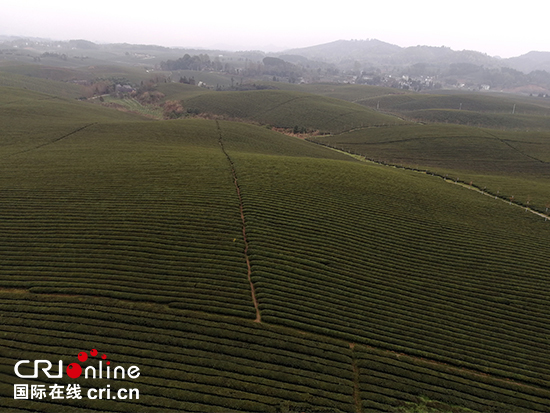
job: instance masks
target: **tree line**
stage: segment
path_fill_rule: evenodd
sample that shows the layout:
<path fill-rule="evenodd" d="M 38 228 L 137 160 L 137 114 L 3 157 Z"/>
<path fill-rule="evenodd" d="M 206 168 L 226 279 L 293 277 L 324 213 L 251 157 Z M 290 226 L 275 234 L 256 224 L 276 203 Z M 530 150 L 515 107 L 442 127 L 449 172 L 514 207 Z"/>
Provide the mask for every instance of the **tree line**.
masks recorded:
<path fill-rule="evenodd" d="M 223 70 L 223 66 L 222 63 L 216 60 L 214 61 L 211 60 L 208 54 L 204 54 L 194 55 L 185 54 L 184 56 L 176 60 L 169 60 L 161 62 L 160 65 L 161 69 L 166 71 L 181 70 L 194 70 L 198 71 L 211 69 L 212 70 Z"/>

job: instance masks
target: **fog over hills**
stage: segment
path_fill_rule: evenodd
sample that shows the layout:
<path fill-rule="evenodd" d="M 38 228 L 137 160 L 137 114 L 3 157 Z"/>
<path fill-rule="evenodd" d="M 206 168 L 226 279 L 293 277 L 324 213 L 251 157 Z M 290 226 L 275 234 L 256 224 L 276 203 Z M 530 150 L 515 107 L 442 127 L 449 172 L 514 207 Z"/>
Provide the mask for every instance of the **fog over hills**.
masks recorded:
<path fill-rule="evenodd" d="M 448 47 L 438 47 L 423 45 L 411 47 L 402 47 L 375 39 L 366 40 L 339 40 L 329 43 L 285 51 L 285 54 L 294 54 L 303 56 L 309 59 L 337 63 L 356 60 L 360 62 L 367 62 L 373 65 L 410 65 L 420 63 L 437 64 L 468 63 L 490 67 L 509 67 L 527 73 L 537 70 L 543 70 L 550 71 L 550 52 L 533 51 L 521 56 L 504 59 L 477 51 L 469 50 L 456 51 Z"/>
<path fill-rule="evenodd" d="M 411 65 L 419 63 L 434 64 L 470 63 L 487 67 L 509 67 L 527 73 L 538 70 L 550 71 L 550 51 L 532 51 L 520 56 L 503 59 L 497 56 L 491 56 L 480 51 L 470 50 L 456 50 L 443 46 L 439 47 L 424 45 L 408 47 L 403 47 L 376 39 L 367 39 L 365 40 L 338 40 L 327 43 L 275 52 L 279 48 L 271 45 L 257 51 L 275 55 L 299 55 L 311 60 L 338 64 L 357 61 L 362 64 L 381 65 Z M 0 44 L 4 43 L 3 47 L 17 45 L 27 40 L 34 42 L 51 42 L 62 43 L 51 39 L 35 38 L 19 36 L 0 35 Z M 86 40 L 72 41 L 67 42 L 78 49 L 89 48 L 95 43 Z M 206 48 L 182 46 L 183 50 L 201 50 L 210 51 Z M 215 47 L 215 51 L 224 50 L 224 47 Z"/>
<path fill-rule="evenodd" d="M 88 64 L 112 63 L 113 57 L 118 62 L 138 66 L 149 65 L 151 69 L 175 70 L 162 62 L 178 60 L 186 54 L 193 55 L 203 54 L 218 59 L 222 55 L 226 60 L 222 72 L 260 81 L 259 76 L 270 75 L 292 83 L 339 82 L 365 84 L 415 90 L 438 89 L 486 90 L 519 93 L 542 96 L 550 96 L 550 52 L 532 51 L 524 55 L 505 59 L 477 51 L 469 50 L 458 51 L 444 46 L 437 47 L 424 45 L 403 47 L 376 39 L 358 40 L 339 40 L 323 44 L 279 52 L 255 51 L 232 51 L 185 47 L 180 48 L 151 45 L 139 45 L 123 43 L 103 44 L 80 39 L 66 41 L 8 36 L 0 36 L 0 63 L 11 60 L 45 65 L 82 66 L 86 58 Z M 278 58 L 285 62 L 271 61 L 271 70 L 264 70 L 260 67 L 265 63 L 265 58 Z M 65 61 L 52 62 L 50 57 L 65 57 Z M 213 70 L 208 67 L 202 67 L 194 70 Z"/>

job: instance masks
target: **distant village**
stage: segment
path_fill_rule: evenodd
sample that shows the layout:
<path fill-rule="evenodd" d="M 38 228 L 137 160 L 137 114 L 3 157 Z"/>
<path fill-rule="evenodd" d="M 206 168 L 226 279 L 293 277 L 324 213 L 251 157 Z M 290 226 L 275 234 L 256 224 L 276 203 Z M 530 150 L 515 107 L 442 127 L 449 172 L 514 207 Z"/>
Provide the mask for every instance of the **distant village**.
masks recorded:
<path fill-rule="evenodd" d="M 119 63 L 144 69 L 153 76 L 164 76 L 168 81 L 186 83 L 217 90 L 241 90 L 253 87 L 264 88 L 266 82 L 307 83 L 331 82 L 380 86 L 412 91 L 447 90 L 457 90 L 487 92 L 502 91 L 546 98 L 550 97 L 550 73 L 544 69 L 545 53 L 534 54 L 540 60 L 530 68 L 539 68 L 528 73 L 501 65 L 502 62 L 476 52 L 455 52 L 449 49 L 418 47 L 420 51 L 429 52 L 440 57 L 432 61 L 416 63 L 415 50 L 408 50 L 408 61 L 372 55 L 367 51 L 360 56 L 343 58 L 344 49 L 352 43 L 342 41 L 335 45 L 320 45 L 325 54 L 307 57 L 299 54 L 301 50 L 291 51 L 295 54 L 267 54 L 261 51 L 244 51 L 236 52 L 187 50 L 154 46 L 119 44 L 101 45 L 83 40 L 59 41 L 12 39 L 0 44 L 0 60 L 7 60 L 54 66 L 67 66 L 100 64 L 105 54 L 118 56 Z M 135 93 L 139 86 L 121 79 L 94 79 L 93 84 L 89 81 L 73 80 L 93 89 L 88 92 L 94 95 L 109 93 L 128 95 Z M 220 76 L 218 83 L 210 77 L 201 76 L 196 72 L 209 73 Z M 360 45 L 392 46 L 371 41 Z"/>

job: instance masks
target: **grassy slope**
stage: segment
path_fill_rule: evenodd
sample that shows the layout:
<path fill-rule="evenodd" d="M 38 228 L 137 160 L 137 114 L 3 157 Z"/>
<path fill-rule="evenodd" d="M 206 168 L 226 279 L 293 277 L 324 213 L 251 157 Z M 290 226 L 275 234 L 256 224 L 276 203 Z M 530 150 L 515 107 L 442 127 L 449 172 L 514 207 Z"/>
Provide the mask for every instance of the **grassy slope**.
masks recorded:
<path fill-rule="evenodd" d="M 108 63 L 104 61 L 99 64 L 95 65 L 85 61 L 76 60 L 75 65 L 59 66 L 49 65 L 48 62 L 39 64 L 23 63 L 7 62 L 1 66 L 2 71 L 7 73 L 18 74 L 36 78 L 60 81 L 83 80 L 92 80 L 99 77 L 133 77 L 144 80 L 143 77 L 147 72 L 141 68 L 124 67 L 117 65 Z"/>
<path fill-rule="evenodd" d="M 165 95 L 165 100 L 186 100 L 206 93 L 210 93 L 209 91 L 203 88 L 193 85 L 186 84 L 180 83 L 162 83 L 157 86 L 158 91 L 159 91 Z"/>
<path fill-rule="evenodd" d="M 344 100 L 356 102 L 363 99 L 388 95 L 399 94 L 404 92 L 392 88 L 361 85 L 337 84 L 312 84 L 310 85 L 303 85 L 304 89 L 309 93 L 313 93 Z"/>
<path fill-rule="evenodd" d="M 210 87 L 230 87 L 232 84 L 232 75 L 224 75 L 212 72 L 205 71 L 187 70 L 177 70 L 170 72 L 173 81 L 178 82 L 180 77 L 193 78 L 197 84 L 201 81 L 208 85 Z M 234 79 L 233 84 L 237 81 Z"/>
<path fill-rule="evenodd" d="M 425 110 L 412 111 L 402 115 L 408 118 L 419 122 L 440 123 L 449 123 L 490 128 L 501 130 L 539 130 L 550 129 L 550 118 L 545 116 L 516 114 L 492 114 L 461 110 L 437 109 L 427 109 Z"/>
<path fill-rule="evenodd" d="M 143 118 L 137 115 L 115 111 L 88 103 L 68 100 L 51 95 L 32 91 L 8 87 L 0 87 L 0 122 L 4 129 L 2 139 L 3 155 L 29 150 L 53 142 L 67 135 L 98 122 L 113 122 L 142 120 Z"/>
<path fill-rule="evenodd" d="M 250 120 L 279 127 L 292 128 L 296 126 L 319 130 L 325 132 L 338 132 L 368 125 L 398 124 L 403 122 L 392 116 L 380 114 L 357 105 L 336 99 L 297 92 L 266 90 L 248 92 L 210 92 L 184 101 L 184 105 L 188 107 L 197 108 L 202 112 L 242 119 Z"/>
<path fill-rule="evenodd" d="M 549 237 L 544 221 L 524 214 L 502 203 L 421 175 L 405 175 L 399 171 L 353 164 L 335 165 L 325 161 L 270 160 L 234 153 L 236 167 L 241 171 L 241 184 L 247 209 L 252 268 L 263 318 L 267 322 L 347 339 L 354 342 L 437 360 L 442 363 L 482 370 L 492 375 L 503 370 L 513 370 L 525 380 L 533 374 L 534 381 L 545 376 L 537 346 L 531 347 L 530 340 L 535 337 L 543 340 L 538 322 L 544 303 L 546 287 L 539 290 L 530 282 L 545 282 L 544 257 L 538 249 L 540 240 Z M 364 407 L 378 407 L 377 403 L 393 404 L 408 397 L 402 393 L 414 392 L 426 386 L 427 375 L 409 375 L 405 366 L 390 368 L 385 360 L 380 365 L 365 359 L 361 378 Z M 438 386 L 449 387 L 457 392 L 452 396 L 437 395 L 437 400 L 481 410 L 486 402 L 468 404 L 466 392 L 457 385 L 439 382 Z M 397 370 L 409 377 L 405 384 L 387 385 Z M 518 260 L 535 265 L 529 270 L 517 266 Z M 388 391 L 381 395 L 375 386 L 388 385 Z M 519 326 L 535 329 L 530 333 L 518 331 Z M 515 358 L 520 353 L 532 355 L 521 361 Z"/>
<path fill-rule="evenodd" d="M 84 68 L 76 69 L 78 68 L 62 67 L 50 66 L 46 64 L 36 64 L 13 62 L 3 62 L 0 68 L 3 73 L 7 74 L 24 76 L 28 79 L 30 78 L 46 80 L 51 80 L 61 82 L 66 82 L 78 79 L 91 79 L 92 73 L 88 70 Z"/>
<path fill-rule="evenodd" d="M 378 108 L 382 111 L 398 114 L 406 118 L 421 122 L 451 123 L 485 127 L 499 129 L 546 129 L 550 128 L 548 103 L 540 99 L 506 95 L 466 94 L 462 93 L 452 94 L 410 94 L 390 95 L 360 100 L 356 103 L 369 107 Z"/>
<path fill-rule="evenodd" d="M 402 117 L 429 124 L 425 125 L 402 125 L 398 127 L 360 130 L 319 139 L 323 143 L 361 154 L 373 160 L 423 169 L 428 168 L 432 171 L 479 186 L 507 198 L 514 196 L 515 200 L 525 205 L 535 206 L 539 211 L 544 211 L 550 202 L 550 172 L 548 160 L 550 153 L 548 103 L 545 99 L 499 94 L 446 93 L 437 94 L 420 94 L 416 93 L 398 94 L 369 98 L 357 102 L 370 107 L 380 107 L 380 111 L 389 111 Z"/>
<path fill-rule="evenodd" d="M 10 384 L 10 366 L 20 350 L 72 357 L 70 348 L 88 348 L 93 342 L 102 344 L 121 363 L 128 355 L 128 348 L 142 362 L 145 380 L 138 382 L 146 397 L 139 402 L 144 409 L 174 407 L 182 410 L 217 411 L 273 411 L 285 400 L 322 405 L 336 404 L 345 411 L 350 403 L 349 347 L 329 339 L 300 338 L 300 334 L 249 324 L 243 321 L 254 315 L 247 283 L 237 199 L 226 159 L 219 147 L 215 122 L 189 121 L 184 123 L 100 124 L 48 146 L 4 159 L 2 177 L 4 240 L 2 262 L 3 328 L 10 338 L 4 340 L 2 382 Z M 250 151 L 343 158 L 320 148 L 311 153 L 307 143 L 253 127 L 262 142 Z M 333 354 L 319 365 L 319 346 Z M 58 411 L 59 405 L 29 405 L 33 408 Z M 248 132 L 251 126 L 235 126 L 235 136 Z M 237 319 L 216 319 L 212 313 L 235 315 Z M 289 147 L 272 144 L 273 137 L 291 143 Z M 12 334 L 16 329 L 23 332 L 25 344 Z M 10 293 L 11 289 L 30 291 L 21 295 Z M 4 407 L 18 405 L 3 398 Z M 47 337 L 55 332 L 63 341 Z M 44 342 L 53 347 L 44 351 Z M 71 318 L 63 312 L 70 308 Z"/>
<path fill-rule="evenodd" d="M 550 201 L 550 140 L 547 132 L 515 132 L 476 128 L 459 125 L 432 124 L 430 125 L 407 125 L 391 128 L 365 129 L 330 137 L 316 138 L 317 141 L 364 155 L 368 158 L 396 165 L 405 165 L 433 171 L 468 183 L 472 181 L 481 188 L 486 187 L 490 192 L 508 197 L 514 196 L 516 201 L 533 206 L 542 211 Z"/>
<path fill-rule="evenodd" d="M 362 85 L 331 83 L 299 84 L 295 84 L 279 82 L 258 82 L 257 84 L 265 85 L 275 89 L 310 93 L 352 102 L 362 101 L 366 99 L 383 96 L 396 94 L 398 95 L 407 93 L 393 88 Z"/>
<path fill-rule="evenodd" d="M 439 95 L 429 94 L 411 94 L 391 95 L 378 98 L 365 99 L 357 102 L 374 108 L 379 102 L 380 109 L 403 110 L 411 111 L 436 108 L 441 109 L 462 110 L 478 112 L 503 113 L 511 114 L 515 103 L 516 106 L 515 113 L 521 114 L 542 115 L 548 115 L 548 107 L 543 105 L 532 103 L 536 100 L 532 99 L 529 104 L 523 99 L 508 95 L 496 96 L 481 94 L 457 94 L 449 95 L 443 94 Z"/>
<path fill-rule="evenodd" d="M 20 89 L 26 89 L 41 93 L 45 93 L 62 97 L 75 99 L 80 98 L 83 94 L 82 88 L 78 85 L 59 81 L 33 78 L 29 76 L 1 71 L 0 72 L 0 87 L 12 87 Z"/>
<path fill-rule="evenodd" d="M 34 110 L 58 113 L 57 122 L 49 121 L 52 137 L 45 146 L 19 140 L 26 127 L 38 137 L 34 124 L 14 123 L 4 135 L 0 178 L 2 247 L 0 252 L 1 342 L 0 387 L 2 408 L 61 411 L 64 406 L 123 411 L 277 411 L 310 407 L 353 412 L 359 402 L 365 411 L 383 411 L 426 396 L 441 403 L 481 410 L 548 411 L 548 344 L 545 337 L 550 289 L 546 275 L 546 259 L 549 254 L 548 230 L 542 220 L 499 202 L 426 176 L 355 162 L 338 153 L 250 125 L 197 120 L 166 122 L 114 122 L 104 110 L 82 113 L 79 106 L 53 108 L 38 99 Z M 76 359 L 77 352 L 98 346 L 117 363 L 139 364 L 143 375 L 135 382 L 124 381 L 125 387 L 138 387 L 143 395 L 138 404 L 107 401 L 22 402 L 11 399 L 14 361 L 24 358 Z M 252 271 L 264 323 L 256 323 L 247 279 L 239 206 L 229 162 L 218 143 L 220 135 L 237 173 L 243 201 Z M 66 137 L 71 109 L 81 115 L 71 126 L 91 125 Z"/>
<path fill-rule="evenodd" d="M 49 124 L 54 127 L 61 123 L 99 122 L 128 121 L 136 121 L 144 119 L 136 115 L 122 113 L 84 102 L 65 99 L 55 95 L 43 93 L 12 87 L 0 87 L 0 102 L 2 123 L 9 122 L 7 131 L 8 136 L 12 127 L 28 128 L 31 126 Z"/>

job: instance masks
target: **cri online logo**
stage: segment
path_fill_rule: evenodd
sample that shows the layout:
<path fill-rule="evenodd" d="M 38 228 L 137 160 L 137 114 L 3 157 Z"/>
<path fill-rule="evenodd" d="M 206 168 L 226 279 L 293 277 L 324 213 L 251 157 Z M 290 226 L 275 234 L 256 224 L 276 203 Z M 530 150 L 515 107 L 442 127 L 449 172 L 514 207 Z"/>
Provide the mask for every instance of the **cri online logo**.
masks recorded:
<path fill-rule="evenodd" d="M 67 366 L 66 373 L 70 378 L 75 379 L 79 377 L 82 373 L 82 367 L 77 363 L 72 363 Z M 89 355 L 85 352 L 80 352 L 77 357 L 79 361 L 83 363 L 87 361 Z M 90 350 L 90 356 L 94 357 L 98 355 L 98 351 L 95 349 Z M 101 359 L 106 360 L 107 357 L 104 353 L 101 357 Z M 105 364 L 110 365 L 109 360 Z"/>
<path fill-rule="evenodd" d="M 30 375 L 21 374 L 19 371 L 19 365 L 30 363 L 30 360 L 20 360 L 15 364 L 14 369 L 16 375 L 21 378 L 37 378 L 40 368 L 48 378 L 62 378 L 63 374 L 63 360 L 59 360 L 57 374 L 49 374 L 53 364 L 48 360 L 34 360 L 34 373 Z M 111 379 L 110 361 L 107 361 L 107 356 L 102 353 L 98 369 L 92 366 L 85 367 L 84 375 L 87 380 L 90 374 L 95 380 L 97 374 L 101 380 L 103 377 L 103 361 L 106 361 L 106 377 L 104 378 Z M 114 367 L 113 376 L 114 379 L 120 378 L 124 379 L 126 375 L 133 380 L 140 376 L 139 367 L 135 366 L 131 366 L 126 370 L 121 366 Z M 74 362 L 69 364 L 66 369 L 66 373 L 70 378 L 75 379 L 82 375 L 83 369 L 79 363 Z M 87 353 L 83 351 L 77 354 L 79 362 L 83 363 L 87 361 L 89 357 Z M 95 357 L 99 354 L 95 348 L 90 351 L 90 357 Z M 45 367 L 38 367 L 45 365 Z"/>

